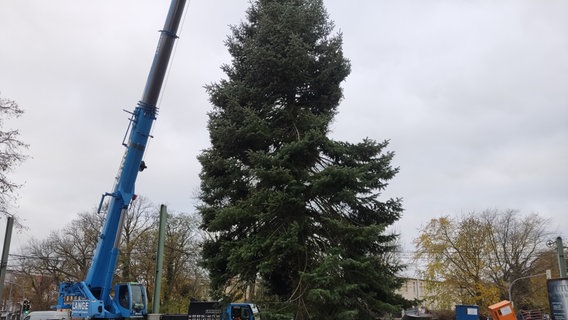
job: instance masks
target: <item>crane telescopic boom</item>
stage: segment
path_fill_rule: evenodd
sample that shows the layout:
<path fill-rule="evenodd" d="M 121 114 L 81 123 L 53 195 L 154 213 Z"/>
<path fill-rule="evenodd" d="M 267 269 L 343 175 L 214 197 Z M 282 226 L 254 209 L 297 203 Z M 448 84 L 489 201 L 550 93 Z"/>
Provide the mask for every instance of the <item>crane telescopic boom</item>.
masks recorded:
<path fill-rule="evenodd" d="M 142 317 L 146 314 L 147 298 L 145 289 L 141 284 L 129 283 L 116 285 L 113 296 L 111 296 L 113 276 L 116 268 L 123 222 L 129 205 L 134 196 L 135 184 L 138 173 L 146 167 L 142 160 L 152 126 L 157 114 L 157 103 L 177 35 L 177 31 L 186 5 L 186 0 L 172 0 L 164 27 L 161 33 L 151 69 L 149 73 L 144 91 L 141 99 L 131 114 L 128 139 L 127 144 L 123 143 L 126 148 L 119 170 L 113 192 L 104 194 L 101 203 L 106 196 L 111 197 L 106 218 L 99 239 L 92 263 L 85 280 L 80 282 L 65 282 L 60 284 L 60 288 L 57 309 L 71 309 L 73 317 L 90 318 L 131 318 Z"/>

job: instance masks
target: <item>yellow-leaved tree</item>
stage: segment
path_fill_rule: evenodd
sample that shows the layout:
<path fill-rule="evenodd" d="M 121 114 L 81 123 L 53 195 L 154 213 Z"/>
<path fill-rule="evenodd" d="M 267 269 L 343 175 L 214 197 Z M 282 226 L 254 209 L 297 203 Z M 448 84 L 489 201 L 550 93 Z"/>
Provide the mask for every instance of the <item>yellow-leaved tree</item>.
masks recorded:
<path fill-rule="evenodd" d="M 514 210 L 499 211 L 495 210 L 486 210 L 480 213 L 473 212 L 461 217 L 444 216 L 433 220 L 421 228 L 419 236 L 415 241 L 417 249 L 416 257 L 424 266 L 422 276 L 426 282 L 426 299 L 433 305 L 440 309 L 451 309 L 457 304 L 479 305 L 481 311 L 487 310 L 487 306 L 508 298 L 509 289 L 512 282 L 520 278 L 540 273 L 537 262 L 538 253 L 548 250 L 545 245 L 549 235 L 545 228 L 548 221 L 535 214 L 521 216 Z M 518 300 L 517 306 L 527 308 L 536 308 L 529 298 L 529 293 L 513 290 L 513 297 Z M 514 284 L 520 288 L 529 283 L 528 278 L 525 285 L 521 280 Z"/>

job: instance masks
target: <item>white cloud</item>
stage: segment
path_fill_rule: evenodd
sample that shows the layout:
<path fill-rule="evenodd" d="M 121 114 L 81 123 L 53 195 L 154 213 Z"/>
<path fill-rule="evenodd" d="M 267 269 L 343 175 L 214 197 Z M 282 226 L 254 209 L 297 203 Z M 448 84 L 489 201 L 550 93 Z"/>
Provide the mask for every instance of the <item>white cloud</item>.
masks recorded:
<path fill-rule="evenodd" d="M 404 198 L 405 214 L 397 226 L 407 243 L 416 236 L 416 229 L 433 217 L 489 208 L 517 209 L 525 213 L 537 212 L 551 218 L 560 236 L 568 227 L 567 209 L 568 169 L 564 162 L 568 155 L 568 90 L 568 20 L 564 17 L 568 4 L 563 0 L 533 1 L 358 1 L 325 0 L 331 19 L 343 34 L 345 55 L 352 61 L 352 72 L 345 83 L 345 97 L 333 126 L 333 138 L 355 142 L 367 137 L 378 140 L 391 139 L 390 150 L 397 152 L 393 163 L 401 169 L 384 195 Z M 0 93 L 18 102 L 27 113 L 16 122 L 33 157 L 16 170 L 14 177 L 25 183 L 16 213 L 28 222 L 31 230 L 17 237 L 22 244 L 31 236 L 40 237 L 72 220 L 77 213 L 96 206 L 102 193 L 110 190 L 124 149 L 120 144 L 127 125 L 127 115 L 121 109 L 132 110 L 141 95 L 168 4 L 148 1 L 52 1 L 26 0 L 0 3 Z M 211 109 L 203 85 L 222 79 L 221 64 L 231 62 L 223 42 L 230 32 L 228 25 L 243 21 L 249 1 L 191 1 L 173 60 L 146 158 L 149 168 L 139 176 L 136 191 L 177 211 L 192 211 L 199 182 L 197 156 L 208 144 L 207 113 Z"/>

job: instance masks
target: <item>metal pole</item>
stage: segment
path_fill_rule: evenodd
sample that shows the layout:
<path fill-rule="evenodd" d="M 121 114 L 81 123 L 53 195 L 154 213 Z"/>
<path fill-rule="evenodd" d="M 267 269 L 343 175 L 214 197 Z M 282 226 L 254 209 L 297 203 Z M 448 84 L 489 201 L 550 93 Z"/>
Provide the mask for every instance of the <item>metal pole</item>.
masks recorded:
<path fill-rule="evenodd" d="M 0 302 L 4 302 L 3 298 L 4 284 L 7 268 L 8 261 L 9 251 L 14 220 L 13 216 L 7 216 L 7 223 L 5 236 L 1 260 L 0 265 Z"/>
<path fill-rule="evenodd" d="M 556 242 L 557 252 L 558 262 L 559 268 L 560 278 L 565 278 L 567 277 L 566 272 L 566 262 L 564 254 L 564 249 L 562 239 L 561 237 L 557 237 Z"/>
<path fill-rule="evenodd" d="M 161 205 L 160 213 L 159 230 L 158 245 L 157 256 L 156 269 L 155 286 L 152 312 L 157 315 L 160 311 L 161 282 L 163 267 L 163 257 L 165 234 L 165 230 L 167 222 L 167 208 L 165 205 Z"/>
<path fill-rule="evenodd" d="M 514 309 L 514 303 L 512 300 L 512 287 L 514 283 L 520 280 L 530 278 L 539 276 L 546 275 L 546 273 L 539 273 L 541 274 L 537 274 L 528 276 L 521 277 L 514 280 L 510 283 L 508 290 L 509 301 L 510 301 Z"/>

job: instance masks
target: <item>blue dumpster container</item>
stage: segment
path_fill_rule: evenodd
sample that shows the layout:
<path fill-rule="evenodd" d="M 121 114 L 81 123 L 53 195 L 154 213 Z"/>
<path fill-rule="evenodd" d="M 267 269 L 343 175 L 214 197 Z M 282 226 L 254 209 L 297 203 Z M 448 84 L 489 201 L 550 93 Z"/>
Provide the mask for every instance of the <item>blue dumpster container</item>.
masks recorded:
<path fill-rule="evenodd" d="M 455 309 L 456 311 L 456 320 L 479 320 L 479 307 L 475 305 L 456 305 Z"/>

